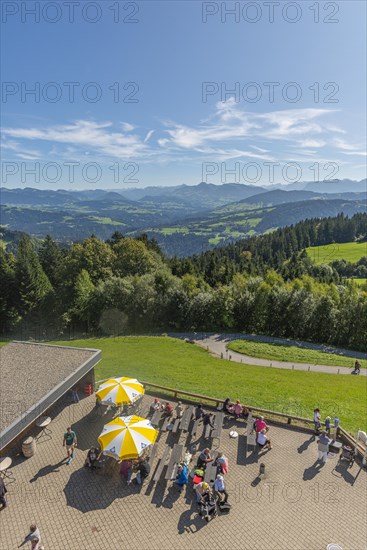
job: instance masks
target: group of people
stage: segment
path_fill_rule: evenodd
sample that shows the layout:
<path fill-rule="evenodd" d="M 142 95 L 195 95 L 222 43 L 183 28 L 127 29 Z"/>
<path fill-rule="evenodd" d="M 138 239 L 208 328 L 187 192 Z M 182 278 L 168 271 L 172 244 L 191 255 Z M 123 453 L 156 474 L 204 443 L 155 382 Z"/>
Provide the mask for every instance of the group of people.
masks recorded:
<path fill-rule="evenodd" d="M 134 473 L 136 474 L 135 481 L 138 485 L 142 485 L 145 479 L 150 475 L 151 467 L 146 457 L 140 457 L 136 459 L 129 459 L 121 461 L 120 473 L 125 479 L 128 486 L 132 483 L 132 477 Z"/>
<path fill-rule="evenodd" d="M 319 435 L 320 434 L 322 425 L 320 409 L 315 407 L 314 412 L 314 431 L 315 435 Z M 330 416 L 326 416 L 325 421 L 325 429 L 326 433 L 330 436 L 331 430 L 331 420 Z M 339 425 L 340 421 L 339 422 L 339 417 L 335 415 L 333 425 L 334 429 L 337 429 Z"/>
<path fill-rule="evenodd" d="M 265 449 L 269 450 L 272 449 L 271 442 L 267 435 L 269 428 L 266 423 L 263 416 L 258 416 L 254 422 L 253 430 L 256 432 L 256 440 L 257 444 L 261 449 Z M 236 400 L 234 404 L 228 396 L 223 403 L 223 411 L 228 414 L 234 416 L 235 419 L 243 418 L 247 419 L 251 410 L 247 407 L 245 405 L 241 405 L 240 400 Z"/>
<path fill-rule="evenodd" d="M 228 499 L 228 494 L 225 483 L 224 477 L 228 472 L 228 460 L 224 453 L 220 451 L 215 459 L 214 459 L 209 448 L 203 449 L 198 458 L 193 480 L 197 503 L 200 510 L 200 514 L 209 521 L 210 517 L 216 514 L 217 504 L 222 511 L 225 507 L 229 508 Z M 204 480 L 206 466 L 214 462 L 216 466 L 216 475 L 213 487 L 210 487 L 209 483 Z"/>
<path fill-rule="evenodd" d="M 267 424 L 263 416 L 259 416 L 254 422 L 253 429 L 256 433 L 256 440 L 257 444 L 261 450 L 268 450 L 272 449 L 272 445 L 270 440 L 268 437 L 269 426 Z"/>
<path fill-rule="evenodd" d="M 322 425 L 320 409 L 315 407 L 314 412 L 314 433 L 319 436 L 318 445 L 318 459 L 324 463 L 326 462 L 330 444 L 333 440 L 330 438 L 331 430 L 331 420 L 330 416 L 326 416 L 324 424 L 326 428 L 322 429 Z M 336 431 L 340 423 L 338 416 L 334 416 L 333 426 Z"/>
<path fill-rule="evenodd" d="M 151 416 L 158 411 L 162 411 L 164 416 L 173 416 L 175 411 L 176 418 L 182 418 L 184 410 L 183 404 L 179 401 L 174 409 L 172 404 L 168 402 L 161 403 L 158 398 L 154 398 L 152 404 L 150 405 L 149 416 Z"/>
<path fill-rule="evenodd" d="M 251 410 L 244 405 L 241 405 L 240 400 L 235 400 L 237 401 L 233 403 L 229 397 L 227 397 L 225 401 L 223 403 L 223 410 L 226 414 L 233 415 L 236 419 L 243 418 L 247 418 L 249 414 L 250 411 Z"/>

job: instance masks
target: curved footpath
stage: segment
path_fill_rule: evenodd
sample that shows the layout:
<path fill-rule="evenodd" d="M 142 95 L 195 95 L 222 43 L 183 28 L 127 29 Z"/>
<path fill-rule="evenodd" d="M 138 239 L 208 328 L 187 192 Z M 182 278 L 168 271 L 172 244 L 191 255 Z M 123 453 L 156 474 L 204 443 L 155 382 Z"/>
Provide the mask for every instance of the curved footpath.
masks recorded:
<path fill-rule="evenodd" d="M 285 343 L 290 344 L 290 340 L 284 340 L 264 336 L 237 334 L 194 333 L 170 333 L 169 336 L 182 339 L 187 338 L 193 341 L 197 344 L 208 349 L 211 353 L 236 362 L 266 367 L 322 372 L 337 374 L 351 375 L 352 368 L 334 366 L 320 365 L 313 363 L 293 363 L 281 361 L 273 361 L 266 359 L 249 356 L 231 350 L 227 350 L 227 344 L 233 340 L 251 340 L 270 343 Z M 355 352 L 348 350 L 342 350 L 334 348 L 326 348 L 325 346 L 314 344 L 293 342 L 296 347 L 305 347 L 322 351 L 334 352 L 339 354 L 366 360 L 366 354 L 360 352 Z M 361 376 L 367 376 L 367 369 L 361 368 Z"/>

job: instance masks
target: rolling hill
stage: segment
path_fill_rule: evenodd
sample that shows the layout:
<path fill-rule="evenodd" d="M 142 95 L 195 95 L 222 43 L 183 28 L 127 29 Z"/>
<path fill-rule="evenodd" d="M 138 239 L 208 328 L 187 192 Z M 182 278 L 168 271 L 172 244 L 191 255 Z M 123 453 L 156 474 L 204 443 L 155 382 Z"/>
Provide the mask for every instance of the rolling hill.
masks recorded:
<path fill-rule="evenodd" d="M 332 216 L 340 212 L 352 214 L 365 209 L 365 193 L 354 189 L 360 189 L 362 182 L 354 182 L 355 186 L 350 185 L 347 193 L 335 192 L 335 184 L 326 186 L 326 182 L 318 182 L 319 187 L 329 189 L 330 193 L 296 189 L 291 189 L 292 185 L 269 189 L 253 185 L 233 184 L 214 185 L 203 182 L 195 186 L 184 185 L 172 187 L 152 187 L 143 189 L 109 190 L 42 190 L 30 188 L 1 189 L 1 220 L 6 229 L 25 232 L 39 239 L 50 233 L 57 241 L 68 243 L 80 240 L 92 234 L 107 240 L 116 229 L 124 234 L 135 235 L 144 231 L 157 239 L 166 253 L 182 255 L 199 252 L 246 236 L 267 232 L 309 217 Z"/>
<path fill-rule="evenodd" d="M 245 203 L 238 203 L 213 211 L 206 217 L 191 219 L 177 225 L 154 228 L 145 228 L 144 231 L 151 237 L 156 239 L 166 254 L 184 256 L 190 254 L 200 253 L 205 250 L 249 236 L 268 232 L 280 227 L 294 224 L 307 218 L 314 218 L 334 216 L 342 212 L 346 215 L 351 216 L 356 213 L 366 211 L 366 201 L 324 200 L 307 200 L 260 208 L 249 208 Z"/>

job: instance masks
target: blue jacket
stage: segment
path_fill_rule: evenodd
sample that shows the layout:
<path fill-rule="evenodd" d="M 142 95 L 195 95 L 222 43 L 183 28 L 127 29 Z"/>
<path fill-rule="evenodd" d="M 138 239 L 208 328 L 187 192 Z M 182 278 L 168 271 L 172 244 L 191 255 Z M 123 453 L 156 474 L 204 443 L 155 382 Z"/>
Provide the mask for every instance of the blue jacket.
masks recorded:
<path fill-rule="evenodd" d="M 184 464 L 182 470 L 180 473 L 177 479 L 177 483 L 180 485 L 187 485 L 188 481 L 188 473 L 189 475 L 188 467 L 185 465 Z"/>

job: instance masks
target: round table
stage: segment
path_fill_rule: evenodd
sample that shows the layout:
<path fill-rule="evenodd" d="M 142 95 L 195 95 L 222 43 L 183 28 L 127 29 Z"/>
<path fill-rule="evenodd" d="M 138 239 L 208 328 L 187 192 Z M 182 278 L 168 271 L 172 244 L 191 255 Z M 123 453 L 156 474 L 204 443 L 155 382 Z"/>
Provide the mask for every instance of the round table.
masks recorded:
<path fill-rule="evenodd" d="M 36 438 L 37 441 L 43 437 L 45 436 L 51 439 L 51 435 L 52 431 L 48 427 L 51 422 L 51 417 L 47 416 L 41 416 L 36 422 L 36 426 L 42 429 L 40 433 Z"/>
<path fill-rule="evenodd" d="M 10 482 L 16 481 L 13 474 L 9 469 L 12 463 L 12 459 L 9 457 L 4 457 L 4 458 L 0 460 L 0 473 L 1 477 L 5 478 L 10 479 Z"/>
<path fill-rule="evenodd" d="M 51 417 L 45 416 L 41 417 L 40 417 L 36 423 L 37 428 L 38 427 L 45 428 L 51 423 Z"/>

